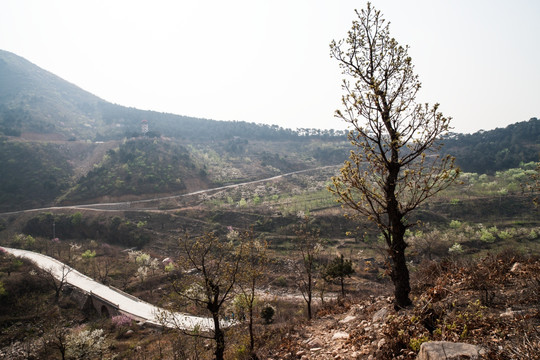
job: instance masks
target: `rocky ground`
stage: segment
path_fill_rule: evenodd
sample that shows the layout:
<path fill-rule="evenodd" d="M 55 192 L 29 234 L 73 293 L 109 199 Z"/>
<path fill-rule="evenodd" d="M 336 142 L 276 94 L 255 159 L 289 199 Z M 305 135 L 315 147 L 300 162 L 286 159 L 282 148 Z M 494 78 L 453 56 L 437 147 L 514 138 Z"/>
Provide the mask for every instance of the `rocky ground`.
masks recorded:
<path fill-rule="evenodd" d="M 305 325 L 298 326 L 284 338 L 281 345 L 271 356 L 275 359 L 416 359 L 422 344 L 437 341 L 478 345 L 482 359 L 540 359 L 540 259 L 519 255 L 508 251 L 495 255 L 490 255 L 475 261 L 462 261 L 450 259 L 437 263 L 431 262 L 423 264 L 413 275 L 414 283 L 412 295 L 414 306 L 399 312 L 395 311 L 388 296 L 373 296 L 357 301 L 347 301 L 340 306 L 334 306 L 333 310 L 321 309 L 316 319 Z"/>

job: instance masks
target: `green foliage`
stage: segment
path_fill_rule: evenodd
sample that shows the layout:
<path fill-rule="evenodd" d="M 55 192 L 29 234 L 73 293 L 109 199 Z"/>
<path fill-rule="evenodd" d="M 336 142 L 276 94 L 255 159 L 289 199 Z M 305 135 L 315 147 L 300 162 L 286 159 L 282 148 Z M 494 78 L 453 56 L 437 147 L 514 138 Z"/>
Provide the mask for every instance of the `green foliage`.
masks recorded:
<path fill-rule="evenodd" d="M 57 145 L 44 143 L 36 143 L 13 141 L 0 137 L 0 184 L 0 211 L 4 211 L 41 206 L 51 201 L 69 186 L 73 172 L 66 156 Z"/>
<path fill-rule="evenodd" d="M 238 203 L 238 206 L 241 207 L 245 207 L 247 205 L 247 201 L 243 198 L 242 197 Z"/>
<path fill-rule="evenodd" d="M 34 237 L 30 235 L 20 234 L 16 234 L 13 238 L 11 242 L 13 247 L 20 248 L 29 250 L 33 249 L 33 247 L 35 243 L 35 239 Z"/>
<path fill-rule="evenodd" d="M 418 338 L 411 338 L 409 343 L 409 347 L 414 351 L 417 352 L 419 351 L 422 344 L 423 343 L 429 341 L 429 337 L 426 335 L 425 335 Z"/>
<path fill-rule="evenodd" d="M 495 241 L 496 238 L 495 237 L 492 231 L 488 230 L 490 229 L 481 228 L 480 231 L 480 240 L 486 242 L 490 243 Z"/>
<path fill-rule="evenodd" d="M 445 154 L 449 153 L 456 157 L 457 164 L 465 171 L 470 172 L 495 174 L 495 172 L 512 168 L 516 168 L 523 163 L 538 161 L 538 153 L 540 150 L 540 120 L 536 118 L 532 118 L 529 120 L 510 125 L 505 128 L 500 128 L 489 131 L 485 131 L 481 130 L 473 134 L 452 134 L 444 140 L 445 145 L 441 152 Z"/>
<path fill-rule="evenodd" d="M 4 284 L 1 280 L 0 282 L 0 298 L 6 295 L 7 295 L 7 291 L 5 289 Z"/>
<path fill-rule="evenodd" d="M 142 228 L 147 225 L 147 221 L 139 221 L 136 226 L 138 227 L 136 228 L 140 228 L 138 229 Z"/>
<path fill-rule="evenodd" d="M 71 223 L 75 226 L 77 226 L 81 224 L 82 220 L 82 213 L 78 212 L 77 212 L 71 216 Z"/>
<path fill-rule="evenodd" d="M 87 250 L 81 254 L 81 257 L 84 259 L 92 259 L 96 257 L 96 252 L 92 250 Z"/>
<path fill-rule="evenodd" d="M 108 195 L 117 196 L 121 195 L 180 191 L 185 189 L 184 180 L 188 174 L 192 173 L 195 166 L 186 148 L 180 145 L 165 141 L 146 139 L 130 140 L 121 145 L 118 150 L 110 150 L 100 164 L 83 177 L 70 191 L 63 196 L 64 200 L 74 201 Z"/>
<path fill-rule="evenodd" d="M 269 324 L 272 323 L 275 312 L 275 310 L 271 305 L 267 304 L 261 309 L 261 317 L 265 322 L 265 324 Z"/>
<path fill-rule="evenodd" d="M 325 267 L 324 272 L 324 277 L 328 279 L 339 279 L 343 287 L 343 282 L 345 277 L 349 277 L 355 272 L 353 268 L 351 260 L 345 260 L 343 255 L 341 255 L 336 257 Z"/>
<path fill-rule="evenodd" d="M 449 253 L 453 255 L 458 255 L 463 253 L 463 249 L 461 244 L 457 243 L 454 243 L 448 250 Z"/>
<path fill-rule="evenodd" d="M 451 221 L 449 226 L 454 229 L 457 229 L 461 227 L 462 223 L 460 221 L 456 220 L 453 220 Z"/>
<path fill-rule="evenodd" d="M 287 287 L 289 283 L 289 282 L 284 276 L 280 276 L 274 280 L 274 284 L 279 287 Z"/>
<path fill-rule="evenodd" d="M 61 239 L 100 239 L 107 242 L 117 244 L 128 247 L 141 247 L 148 242 L 150 238 L 148 233 L 144 228 L 138 228 L 136 223 L 125 221 L 121 218 L 117 216 L 113 217 L 97 218 L 86 217 L 82 218 L 80 223 L 76 226 L 72 222 L 72 216 L 64 214 L 53 215 L 52 213 L 41 213 L 27 220 L 22 229 L 25 234 L 48 238 L 52 238 L 52 227 L 54 222 L 55 226 L 56 236 Z"/>

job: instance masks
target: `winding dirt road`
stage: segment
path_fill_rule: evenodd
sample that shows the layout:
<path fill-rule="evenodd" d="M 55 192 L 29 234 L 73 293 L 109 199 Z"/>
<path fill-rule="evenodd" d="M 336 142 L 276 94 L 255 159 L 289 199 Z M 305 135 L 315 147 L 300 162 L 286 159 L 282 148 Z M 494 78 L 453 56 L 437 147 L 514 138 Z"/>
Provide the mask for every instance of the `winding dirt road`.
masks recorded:
<path fill-rule="evenodd" d="M 104 211 L 111 210 L 116 211 L 120 210 L 139 211 L 148 211 L 148 209 L 142 208 L 132 208 L 132 205 L 136 205 L 140 204 L 186 197 L 228 189 L 249 185 L 271 181 L 293 175 L 313 171 L 337 167 L 342 165 L 330 165 L 321 167 L 314 168 L 296 171 L 267 178 L 245 182 L 244 183 L 234 184 L 208 189 L 204 189 L 189 193 L 141 200 L 110 203 L 103 203 L 87 204 L 63 206 L 57 206 L 31 209 L 0 213 L 0 216 L 9 215 L 15 215 L 25 213 L 54 210 L 69 209 L 82 209 Z"/>

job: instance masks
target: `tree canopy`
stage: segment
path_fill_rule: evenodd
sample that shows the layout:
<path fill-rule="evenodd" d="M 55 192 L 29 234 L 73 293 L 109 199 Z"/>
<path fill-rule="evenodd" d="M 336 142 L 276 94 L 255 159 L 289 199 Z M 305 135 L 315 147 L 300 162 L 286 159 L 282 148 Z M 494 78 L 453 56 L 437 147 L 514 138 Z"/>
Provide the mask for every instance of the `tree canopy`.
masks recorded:
<path fill-rule="evenodd" d="M 415 73 L 407 47 L 400 46 L 396 40 L 390 36 L 389 26 L 380 13 L 368 2 L 366 9 L 356 12 L 358 19 L 354 21 L 346 39 L 330 43 L 331 56 L 338 61 L 345 77 L 342 84 L 344 94 L 342 98 L 343 110 L 336 110 L 336 116 L 353 126 L 348 138 L 353 146 L 349 160 L 344 163 L 339 175 L 333 178 L 333 185 L 330 189 L 344 206 L 376 223 L 384 236 L 392 263 L 391 276 L 395 286 L 396 306 L 401 307 L 411 304 L 408 295 L 410 291 L 409 275 L 405 260 L 405 244 L 404 237 L 406 229 L 413 225 L 407 222 L 407 215 L 425 200 L 450 185 L 460 172 L 454 169 L 454 159 L 449 156 L 442 156 L 437 153 L 440 147 L 438 140 L 448 131 L 450 119 L 437 110 L 439 105 L 418 104 L 415 98 L 422 85 Z"/>

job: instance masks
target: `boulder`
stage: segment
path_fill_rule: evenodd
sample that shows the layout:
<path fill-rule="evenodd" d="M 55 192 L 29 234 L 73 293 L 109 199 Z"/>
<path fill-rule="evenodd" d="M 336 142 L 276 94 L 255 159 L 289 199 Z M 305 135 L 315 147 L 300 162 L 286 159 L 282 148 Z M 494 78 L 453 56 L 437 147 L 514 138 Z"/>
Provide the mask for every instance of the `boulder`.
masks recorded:
<path fill-rule="evenodd" d="M 345 340 L 349 338 L 349 334 L 346 332 L 340 331 L 338 331 L 334 333 L 332 337 L 333 340 Z"/>
<path fill-rule="evenodd" d="M 372 321 L 375 322 L 373 323 L 386 320 L 387 314 L 388 316 L 389 311 L 387 308 L 383 308 L 379 310 L 373 315 Z"/>
<path fill-rule="evenodd" d="M 482 348 L 475 345 L 464 343 L 457 343 L 442 341 L 433 341 L 429 342 L 426 342 L 421 345 L 420 351 L 416 359 L 417 360 L 448 360 L 469 359 L 473 360 L 479 358 L 484 352 Z"/>

